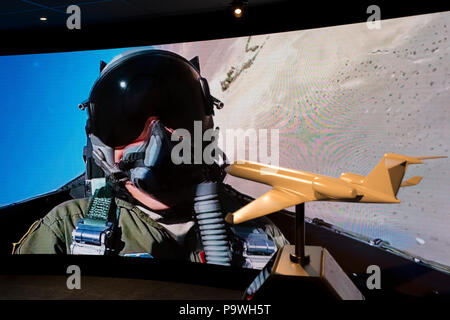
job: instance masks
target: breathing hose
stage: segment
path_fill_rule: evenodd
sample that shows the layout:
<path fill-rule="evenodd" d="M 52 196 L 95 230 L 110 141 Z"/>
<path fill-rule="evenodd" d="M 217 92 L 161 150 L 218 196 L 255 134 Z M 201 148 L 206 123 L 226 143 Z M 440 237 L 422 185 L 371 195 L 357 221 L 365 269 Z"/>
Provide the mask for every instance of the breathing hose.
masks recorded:
<path fill-rule="evenodd" d="M 194 203 L 194 211 L 200 233 L 201 240 L 205 253 L 205 258 L 207 263 L 224 265 L 228 266 L 231 265 L 232 256 L 231 247 L 231 242 L 229 238 L 229 230 L 225 222 L 218 195 L 218 184 L 213 182 L 207 182 L 197 185 L 195 192 Z"/>

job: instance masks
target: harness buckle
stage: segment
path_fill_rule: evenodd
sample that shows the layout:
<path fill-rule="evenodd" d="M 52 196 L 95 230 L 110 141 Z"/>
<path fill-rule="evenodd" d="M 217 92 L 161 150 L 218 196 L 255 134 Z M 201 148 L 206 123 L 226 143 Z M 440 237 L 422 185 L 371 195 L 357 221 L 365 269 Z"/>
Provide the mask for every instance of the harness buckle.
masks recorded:
<path fill-rule="evenodd" d="M 108 243 L 111 238 L 113 227 L 112 222 L 97 221 L 92 219 L 80 219 L 77 224 L 76 228 L 72 232 L 72 242 L 70 248 L 71 254 L 80 255 L 104 255 L 110 253 L 112 250 Z"/>
<path fill-rule="evenodd" d="M 270 260 L 277 250 L 277 248 L 274 243 L 262 229 L 258 228 L 254 230 L 249 230 L 245 228 L 241 228 L 237 230 L 236 229 L 238 236 L 243 240 L 242 247 L 243 250 L 242 255 L 245 261 L 244 266 L 248 268 L 259 269 L 263 269 L 264 267 Z"/>

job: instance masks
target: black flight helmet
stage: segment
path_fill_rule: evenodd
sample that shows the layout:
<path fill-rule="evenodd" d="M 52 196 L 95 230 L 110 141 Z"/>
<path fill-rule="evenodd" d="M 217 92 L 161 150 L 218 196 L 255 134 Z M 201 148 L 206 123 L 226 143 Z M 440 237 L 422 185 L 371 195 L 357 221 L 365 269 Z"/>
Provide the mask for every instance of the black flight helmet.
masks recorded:
<path fill-rule="evenodd" d="M 113 59 L 109 64 L 101 63 L 101 73 L 91 89 L 89 99 L 80 106 L 88 108 L 89 117 L 86 126 L 86 131 L 95 135 L 105 144 L 113 148 L 126 145 L 136 139 L 141 133 L 148 118 L 156 115 L 166 127 L 173 129 L 183 128 L 193 133 L 194 121 L 202 121 L 203 130 L 214 127 L 212 118 L 214 104 L 220 108 L 222 104 L 210 94 L 207 80 L 201 76 L 197 57 L 190 61 L 175 53 L 163 50 L 147 49 L 124 54 Z"/>

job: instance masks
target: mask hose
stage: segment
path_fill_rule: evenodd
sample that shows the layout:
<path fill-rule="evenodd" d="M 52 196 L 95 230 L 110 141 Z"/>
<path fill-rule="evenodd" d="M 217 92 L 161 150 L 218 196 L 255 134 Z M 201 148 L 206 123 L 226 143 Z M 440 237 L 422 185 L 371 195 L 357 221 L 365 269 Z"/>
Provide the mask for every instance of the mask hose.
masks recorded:
<path fill-rule="evenodd" d="M 208 182 L 210 183 L 200 183 L 196 188 L 194 202 L 194 211 L 200 233 L 201 240 L 205 253 L 206 262 L 212 264 L 231 265 L 232 256 L 231 249 L 231 243 L 229 239 L 229 231 L 224 219 L 224 217 L 218 196 L 218 187 L 217 183 Z"/>

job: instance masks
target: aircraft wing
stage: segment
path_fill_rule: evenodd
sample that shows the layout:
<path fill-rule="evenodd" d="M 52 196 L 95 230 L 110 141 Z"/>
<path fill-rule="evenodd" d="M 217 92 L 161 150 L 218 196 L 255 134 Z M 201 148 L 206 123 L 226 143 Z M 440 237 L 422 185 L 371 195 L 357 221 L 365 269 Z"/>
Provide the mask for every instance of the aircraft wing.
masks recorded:
<path fill-rule="evenodd" d="M 229 224 L 237 224 L 256 218 L 273 213 L 291 206 L 307 201 L 308 200 L 304 197 L 284 189 L 275 187 L 260 197 L 233 213 L 228 213 L 225 219 Z"/>

